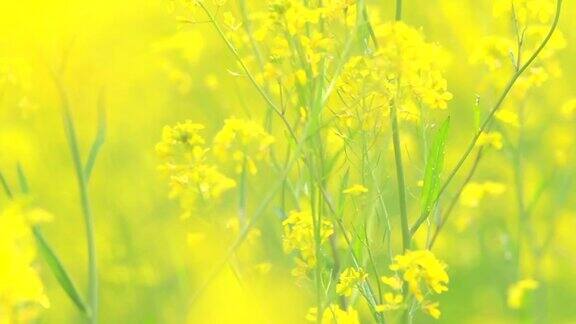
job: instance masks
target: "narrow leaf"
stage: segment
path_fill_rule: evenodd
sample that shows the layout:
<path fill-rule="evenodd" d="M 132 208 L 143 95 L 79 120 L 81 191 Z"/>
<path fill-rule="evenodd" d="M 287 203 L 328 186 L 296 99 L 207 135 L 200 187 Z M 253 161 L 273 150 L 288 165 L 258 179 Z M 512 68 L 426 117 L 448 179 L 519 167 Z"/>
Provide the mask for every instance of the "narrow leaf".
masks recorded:
<path fill-rule="evenodd" d="M 13 195 L 9 185 L 3 174 L 0 171 L 0 184 L 1 184 L 4 191 L 8 198 L 11 199 L 13 198 Z"/>
<path fill-rule="evenodd" d="M 34 225 L 33 231 L 40 253 L 48 265 L 59 284 L 77 307 L 83 314 L 88 315 L 88 309 L 77 289 L 61 262 L 43 236 L 39 227 Z"/>
<path fill-rule="evenodd" d="M 423 215 L 428 215 L 437 201 L 440 189 L 440 175 L 443 168 L 445 153 L 445 147 L 450 121 L 448 117 L 445 122 L 441 126 L 434 138 L 429 153 L 425 170 L 423 187 L 421 201 L 421 209 Z"/>

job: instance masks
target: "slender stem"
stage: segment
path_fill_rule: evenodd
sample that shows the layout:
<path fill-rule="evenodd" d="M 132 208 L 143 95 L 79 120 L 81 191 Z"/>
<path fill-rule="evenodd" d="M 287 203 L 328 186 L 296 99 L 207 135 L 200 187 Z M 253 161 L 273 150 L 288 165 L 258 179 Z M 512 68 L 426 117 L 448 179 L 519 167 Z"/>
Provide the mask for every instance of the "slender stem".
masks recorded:
<path fill-rule="evenodd" d="M 270 97 L 266 93 L 264 90 L 258 83 L 250 71 L 241 58 L 237 50 L 228 39 L 224 33 L 220 26 L 217 22 L 213 14 L 208 10 L 203 2 L 199 1 L 198 4 L 206 14 L 219 35 L 225 43 L 231 52 L 259 93 L 264 99 L 270 108 L 278 115 L 285 125 L 290 134 L 293 139 L 297 141 L 297 138 L 293 130 L 291 125 L 284 114 L 280 110 L 272 101 Z"/>
<path fill-rule="evenodd" d="M 94 223 L 91 207 L 90 206 L 88 184 L 85 171 L 82 163 L 75 129 L 71 114 L 67 95 L 65 90 L 59 79 L 55 77 L 56 83 L 61 97 L 63 118 L 70 149 L 76 173 L 80 196 L 81 206 L 84 218 L 87 242 L 88 264 L 88 301 L 91 313 L 90 320 L 91 323 L 98 323 L 98 278 Z"/>
<path fill-rule="evenodd" d="M 390 106 L 391 113 L 390 113 L 392 132 L 394 151 L 396 170 L 398 190 L 401 222 L 402 234 L 403 250 L 405 251 L 410 248 L 411 235 L 410 234 L 408 222 L 406 198 L 406 190 L 402 156 L 398 118 L 397 113 L 400 90 L 400 78 L 397 82 L 396 97 L 393 101 Z M 395 21 L 401 21 L 402 17 L 402 0 L 396 0 L 396 8 Z"/>
<path fill-rule="evenodd" d="M 13 195 L 11 190 L 5 178 L 1 172 L 0 173 L 0 183 L 2 186 L 6 195 L 11 199 L 13 198 Z"/>
<path fill-rule="evenodd" d="M 400 98 L 396 97 L 390 106 L 391 113 L 390 113 L 394 151 L 396 170 L 398 190 L 399 199 L 400 215 L 402 231 L 402 235 L 403 249 L 404 251 L 410 248 L 410 234 L 408 224 L 406 197 L 406 190 L 404 172 L 401 149 L 398 118 L 397 113 L 397 106 L 396 101 Z"/>
<path fill-rule="evenodd" d="M 466 185 L 470 182 L 474 175 L 476 171 L 480 161 L 482 157 L 482 149 L 480 149 L 477 154 L 473 164 L 466 178 L 458 190 L 456 194 L 453 198 L 448 207 L 441 218 L 439 223 L 428 245 L 428 249 L 431 249 L 435 243 L 438 236 L 440 232 L 444 227 L 449 217 L 452 213 Z"/>

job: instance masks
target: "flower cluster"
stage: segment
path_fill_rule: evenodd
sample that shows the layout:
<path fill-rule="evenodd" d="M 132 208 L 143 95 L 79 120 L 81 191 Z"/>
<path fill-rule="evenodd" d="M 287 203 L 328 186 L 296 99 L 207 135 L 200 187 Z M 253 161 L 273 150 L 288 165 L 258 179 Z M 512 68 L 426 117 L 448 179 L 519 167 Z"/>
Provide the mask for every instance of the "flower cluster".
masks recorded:
<path fill-rule="evenodd" d="M 379 45 L 373 53 L 351 57 L 345 65 L 339 79 L 340 99 L 346 101 L 342 108 L 335 111 L 336 115 L 347 126 L 361 126 L 365 128 L 379 128 L 387 115 L 391 104 L 398 105 L 400 119 L 415 122 L 420 120 L 420 111 L 419 107 L 426 106 L 432 109 L 446 109 L 448 101 L 452 100 L 452 95 L 447 89 L 447 82 L 443 75 L 443 70 L 448 61 L 448 56 L 442 48 L 436 44 L 427 42 L 420 31 L 402 22 L 388 22 L 374 27 L 374 32 Z"/>
<path fill-rule="evenodd" d="M 555 14 L 555 6 L 554 1 L 546 0 L 517 0 L 513 1 L 499 0 L 493 3 L 493 13 L 495 17 L 512 24 L 515 34 L 510 37 L 500 36 L 487 36 L 481 40 L 473 51 L 470 58 L 470 62 L 483 64 L 492 72 L 492 76 L 500 83 L 505 79 L 501 72 L 508 74 L 514 70 L 518 70 L 532 54 L 540 44 L 549 30 L 549 26 Z M 538 61 L 534 62 L 518 80 L 516 85 L 511 94 L 512 102 L 508 104 L 512 106 L 516 105 L 524 99 L 529 90 L 539 86 L 551 77 L 558 77 L 561 73 L 559 65 L 554 57 L 557 52 L 566 46 L 565 38 L 560 31 L 556 31 L 539 57 Z"/>
<path fill-rule="evenodd" d="M 161 142 L 156 145 L 156 152 L 165 161 L 159 168 L 168 174 L 170 179 L 170 197 L 179 199 L 184 212 L 183 217 L 189 217 L 194 207 L 199 203 L 219 198 L 224 192 L 236 186 L 235 181 L 229 178 L 219 171 L 218 165 L 208 162 L 207 154 L 210 150 L 204 146 L 206 142 L 200 131 L 204 129 L 203 125 L 188 121 L 171 126 L 164 126 Z"/>
<path fill-rule="evenodd" d="M 518 309 L 522 307 L 526 293 L 529 291 L 534 290 L 538 288 L 539 284 L 538 282 L 532 279 L 523 279 L 513 284 L 509 287 L 508 292 L 507 303 L 510 308 L 514 309 Z"/>
<path fill-rule="evenodd" d="M 423 311 L 437 319 L 441 314 L 438 308 L 438 303 L 427 300 L 426 296 L 429 294 L 440 294 L 448 290 L 447 286 L 449 279 L 446 269 L 446 265 L 437 259 L 432 252 L 425 250 L 418 250 L 414 251 L 407 251 L 402 255 L 395 256 L 394 261 L 390 266 L 390 270 L 400 273 L 402 279 L 405 283 L 411 295 L 416 299 Z M 389 302 L 381 308 L 392 309 L 402 301 L 398 295 L 391 294 L 385 299 Z M 401 289 L 398 279 L 385 277 L 382 280 L 397 291 Z"/>
<path fill-rule="evenodd" d="M 464 188 L 461 194 L 460 202 L 463 206 L 470 207 L 477 207 L 485 196 L 496 196 L 502 194 L 506 190 L 506 186 L 501 183 L 491 181 L 481 182 L 469 182 Z"/>
<path fill-rule="evenodd" d="M 245 168 L 250 174 L 255 174 L 257 171 L 256 161 L 264 160 L 267 156 L 268 151 L 270 146 L 275 140 L 260 124 L 253 121 L 233 117 L 226 119 L 223 128 L 214 136 L 213 145 L 214 154 L 223 160 L 230 160 L 234 162 L 236 172 L 241 173 Z"/>
<path fill-rule="evenodd" d="M 286 254 L 295 251 L 299 254 L 296 258 L 296 267 L 291 273 L 297 277 L 302 277 L 306 275 L 308 271 L 316 266 L 317 257 L 316 252 L 314 225 L 313 214 L 308 210 L 291 211 L 288 216 L 283 222 L 283 247 Z M 330 221 L 323 219 L 320 226 L 320 244 L 324 244 L 334 232 L 333 225 Z"/>
<path fill-rule="evenodd" d="M 350 267 L 345 269 L 340 275 L 339 281 L 336 287 L 336 293 L 343 296 L 351 296 L 355 287 L 367 278 L 368 274 L 361 268 L 358 269 Z"/>
<path fill-rule="evenodd" d="M 323 311 L 321 319 L 321 324 L 358 324 L 360 323 L 357 311 L 352 308 L 349 308 L 346 310 L 341 309 L 338 305 L 332 304 Z M 311 322 L 317 322 L 318 311 L 316 307 L 311 308 L 306 316 L 306 319 Z"/>

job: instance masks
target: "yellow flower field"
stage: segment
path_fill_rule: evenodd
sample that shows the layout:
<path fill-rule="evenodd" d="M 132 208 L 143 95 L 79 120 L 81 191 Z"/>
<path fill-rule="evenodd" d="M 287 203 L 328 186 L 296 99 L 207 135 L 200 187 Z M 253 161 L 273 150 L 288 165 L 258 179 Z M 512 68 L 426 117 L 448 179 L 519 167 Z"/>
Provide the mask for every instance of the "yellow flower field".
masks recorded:
<path fill-rule="evenodd" d="M 248 0 L 50 1 L 0 1 L 0 324 L 34 323 L 575 323 L 576 271 L 576 85 L 576 3 L 570 0 L 415 1 L 405 0 Z"/>

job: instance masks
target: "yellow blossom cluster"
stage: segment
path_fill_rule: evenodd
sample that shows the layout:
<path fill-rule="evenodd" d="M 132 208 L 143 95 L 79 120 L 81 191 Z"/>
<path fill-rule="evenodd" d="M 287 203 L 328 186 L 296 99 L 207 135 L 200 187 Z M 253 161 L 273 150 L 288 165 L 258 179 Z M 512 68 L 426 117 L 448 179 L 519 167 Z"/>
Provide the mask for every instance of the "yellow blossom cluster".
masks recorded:
<path fill-rule="evenodd" d="M 243 168 L 252 174 L 257 172 L 256 162 L 265 159 L 270 144 L 274 142 L 274 138 L 270 135 L 258 124 L 252 121 L 238 118 L 230 118 L 225 121 L 224 127 L 214 136 L 212 148 L 207 147 L 205 138 L 201 134 L 204 126 L 189 120 L 172 126 L 166 126 L 163 130 L 161 141 L 156 145 L 156 152 L 164 160 L 160 168 L 170 176 L 170 197 L 179 199 L 184 211 L 183 217 L 188 217 L 196 205 L 220 198 L 223 193 L 237 186 L 235 181 L 219 170 L 223 167 L 214 161 L 213 155 L 224 162 L 229 160 L 233 162 L 236 172 L 242 172 Z"/>
<path fill-rule="evenodd" d="M 200 132 L 204 129 L 203 125 L 188 120 L 173 126 L 164 126 L 161 142 L 156 145 L 156 152 L 164 161 L 160 168 L 170 176 L 170 197 L 179 199 L 184 211 L 183 218 L 189 217 L 191 212 L 197 203 L 219 198 L 224 192 L 236 186 L 235 181 L 229 178 L 219 171 L 218 166 L 208 161 L 207 154 L 210 150 L 204 146 L 206 142 Z"/>
<path fill-rule="evenodd" d="M 426 297 L 429 293 L 436 294 L 440 294 L 448 290 L 447 286 L 449 279 L 446 269 L 446 265 L 435 257 L 433 253 L 428 250 L 418 250 L 412 251 L 408 250 L 402 255 L 398 255 L 394 257 L 394 261 L 390 266 L 390 270 L 401 273 L 401 277 L 407 286 L 410 293 L 416 300 L 419 304 L 424 312 L 437 319 L 441 314 L 438 308 L 438 303 L 429 301 Z M 393 295 L 389 295 L 389 305 L 394 305 L 402 301 Z M 386 278 L 382 281 L 390 283 L 393 287 L 398 288 L 397 280 Z"/>
<path fill-rule="evenodd" d="M 312 213 L 308 210 L 299 211 L 295 210 L 290 212 L 287 218 L 282 222 L 283 228 L 283 248 L 286 253 L 297 252 L 296 263 L 296 267 L 291 273 L 297 277 L 302 277 L 306 275 L 310 269 L 315 268 L 317 260 L 315 238 L 315 222 Z M 320 224 L 319 235 L 320 245 L 324 244 L 334 232 L 333 224 L 324 218 Z"/>
<path fill-rule="evenodd" d="M 346 310 L 341 309 L 337 304 L 332 304 L 324 310 L 321 317 L 321 324 L 360 324 L 358 312 L 352 308 L 349 308 Z M 317 317 L 318 311 L 316 307 L 311 308 L 306 316 L 306 319 L 311 322 L 317 322 Z"/>
<path fill-rule="evenodd" d="M 463 206 L 470 207 L 478 207 L 482 199 L 486 196 L 496 196 L 502 194 L 506 190 L 506 186 L 501 183 L 490 181 L 486 181 L 484 182 L 469 182 L 464 188 L 461 194 L 460 198 L 460 202 Z"/>
<path fill-rule="evenodd" d="M 402 22 L 388 22 L 374 26 L 374 31 L 378 44 L 373 53 L 353 56 L 347 61 L 339 78 L 338 83 L 340 100 L 344 101 L 344 105 L 335 111 L 336 116 L 347 127 L 360 126 L 366 129 L 380 128 L 386 120 L 391 103 L 397 105 L 400 119 L 411 122 L 416 122 L 420 120 L 420 107 L 426 106 L 432 109 L 446 109 L 448 101 L 453 97 L 447 88 L 447 82 L 443 75 L 443 71 L 449 60 L 448 55 L 441 47 L 434 43 L 427 42 L 419 30 Z"/>
<path fill-rule="evenodd" d="M 336 293 L 343 296 L 351 296 L 353 292 L 355 287 L 367 278 L 368 274 L 361 268 L 357 268 L 349 267 L 344 270 L 340 275 L 339 280 L 336 287 Z"/>
<path fill-rule="evenodd" d="M 517 71 L 534 52 L 548 31 L 550 23 L 555 14 L 556 8 L 554 1 L 544 0 L 499 0 L 493 2 L 493 13 L 495 18 L 505 21 L 508 25 L 512 25 L 514 33 L 509 36 L 487 36 L 482 39 L 473 50 L 470 58 L 471 62 L 485 65 L 492 72 L 492 77 L 500 82 L 504 79 L 513 71 Z M 558 77 L 561 73 L 559 65 L 554 57 L 557 52 L 566 46 L 566 41 L 561 31 L 556 31 L 537 61 L 532 64 L 518 80 L 511 94 L 512 102 L 508 105 L 517 106 L 523 101 L 530 89 L 540 86 L 551 77 Z"/>
<path fill-rule="evenodd" d="M 225 120 L 223 128 L 215 135 L 213 142 L 213 150 L 215 155 L 219 158 L 225 161 L 233 161 L 236 172 L 240 173 L 245 170 L 254 175 L 257 171 L 256 161 L 260 161 L 266 158 L 270 146 L 275 140 L 260 124 L 254 121 L 232 117 Z"/>
<path fill-rule="evenodd" d="M 522 307 L 526 293 L 530 291 L 534 290 L 538 288 L 539 284 L 536 280 L 532 279 L 523 279 L 511 285 L 508 290 L 507 303 L 510 308 L 514 309 L 518 309 Z"/>
<path fill-rule="evenodd" d="M 480 147 L 484 146 L 489 147 L 491 147 L 497 150 L 501 150 L 503 146 L 502 138 L 502 134 L 500 132 L 496 131 L 489 132 L 485 131 L 480 134 L 477 141 L 476 142 L 476 146 Z"/>

